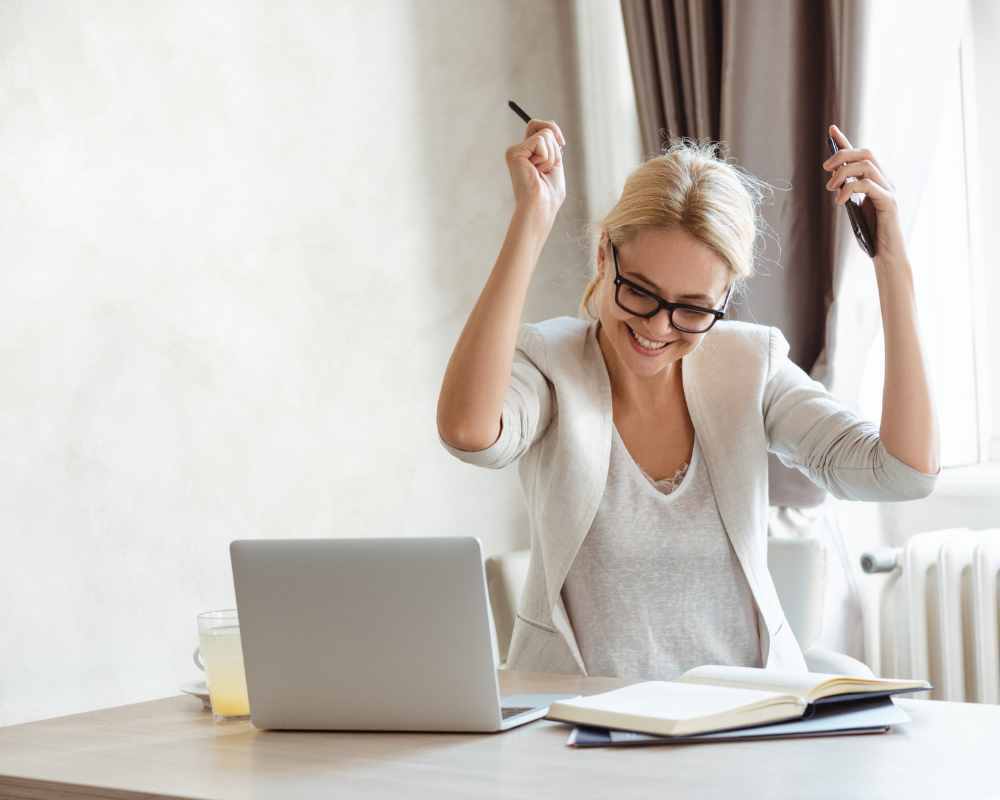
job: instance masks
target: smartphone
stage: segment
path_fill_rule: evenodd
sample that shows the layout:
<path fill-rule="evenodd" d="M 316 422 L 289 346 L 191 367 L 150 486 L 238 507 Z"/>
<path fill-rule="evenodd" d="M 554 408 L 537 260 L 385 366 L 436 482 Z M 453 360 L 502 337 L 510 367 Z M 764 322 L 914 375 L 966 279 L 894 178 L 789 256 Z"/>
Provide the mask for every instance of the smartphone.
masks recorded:
<path fill-rule="evenodd" d="M 853 197 L 845 205 L 854 234 L 861 249 L 870 257 L 875 258 L 876 252 L 875 239 L 871 232 L 866 219 L 862 211 L 861 206 Z M 828 136 L 826 140 L 830 156 L 835 155 L 839 149 L 833 137 Z M 855 182 L 856 178 L 848 178 L 844 183 Z"/>

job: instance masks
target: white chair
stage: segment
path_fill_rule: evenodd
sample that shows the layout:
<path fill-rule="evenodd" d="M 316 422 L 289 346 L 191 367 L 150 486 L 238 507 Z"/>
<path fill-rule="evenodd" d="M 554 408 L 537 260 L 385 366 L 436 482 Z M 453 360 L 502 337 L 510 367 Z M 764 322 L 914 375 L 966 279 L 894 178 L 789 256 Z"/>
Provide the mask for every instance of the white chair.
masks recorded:
<path fill-rule="evenodd" d="M 821 541 L 811 540 L 768 538 L 768 567 L 788 623 L 801 646 L 809 671 L 868 677 L 874 676 L 867 666 L 851 657 L 822 648 L 818 644 L 822 628 L 823 604 L 826 569 L 826 547 Z M 530 551 L 525 550 L 487 558 L 485 563 L 489 595 L 495 624 L 500 663 L 506 661 L 520 599 L 527 576 Z"/>

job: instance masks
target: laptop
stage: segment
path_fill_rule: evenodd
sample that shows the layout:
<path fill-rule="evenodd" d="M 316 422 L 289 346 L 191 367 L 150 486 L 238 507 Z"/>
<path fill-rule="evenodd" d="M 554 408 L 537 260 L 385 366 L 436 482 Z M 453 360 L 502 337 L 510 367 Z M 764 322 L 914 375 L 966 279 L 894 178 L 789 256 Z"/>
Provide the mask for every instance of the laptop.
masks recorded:
<path fill-rule="evenodd" d="M 263 729 L 491 732 L 504 730 L 544 717 L 551 702 L 575 695 L 499 695 L 481 542 L 475 537 L 419 538 L 272 540 L 235 540 L 230 547 L 252 724 Z"/>

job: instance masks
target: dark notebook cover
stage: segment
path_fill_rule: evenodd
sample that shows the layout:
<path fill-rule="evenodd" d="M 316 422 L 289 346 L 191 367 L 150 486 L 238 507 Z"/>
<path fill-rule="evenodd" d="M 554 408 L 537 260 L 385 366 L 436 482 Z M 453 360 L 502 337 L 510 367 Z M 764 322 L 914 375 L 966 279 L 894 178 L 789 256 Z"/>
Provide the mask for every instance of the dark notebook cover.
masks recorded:
<path fill-rule="evenodd" d="M 619 746 L 683 744 L 742 741 L 857 734 L 885 733 L 890 725 L 907 723 L 911 720 L 904 711 L 896 707 L 889 696 L 883 695 L 874 698 L 867 696 L 854 701 L 840 698 L 841 702 L 811 704 L 802 718 L 752 727 L 687 736 L 660 736 L 585 726 L 577 726 L 571 733 L 566 744 L 575 747 Z"/>

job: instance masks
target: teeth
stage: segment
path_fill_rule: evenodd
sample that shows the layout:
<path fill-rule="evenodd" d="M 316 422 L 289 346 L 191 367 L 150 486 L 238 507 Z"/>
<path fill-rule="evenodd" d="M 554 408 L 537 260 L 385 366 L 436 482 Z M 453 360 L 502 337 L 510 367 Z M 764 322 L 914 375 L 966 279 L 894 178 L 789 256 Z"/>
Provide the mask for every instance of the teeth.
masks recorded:
<path fill-rule="evenodd" d="M 630 331 L 639 344 L 648 349 L 660 349 L 666 346 L 667 343 L 663 342 L 661 343 L 653 342 L 642 337 L 633 329 L 629 328 Z"/>

